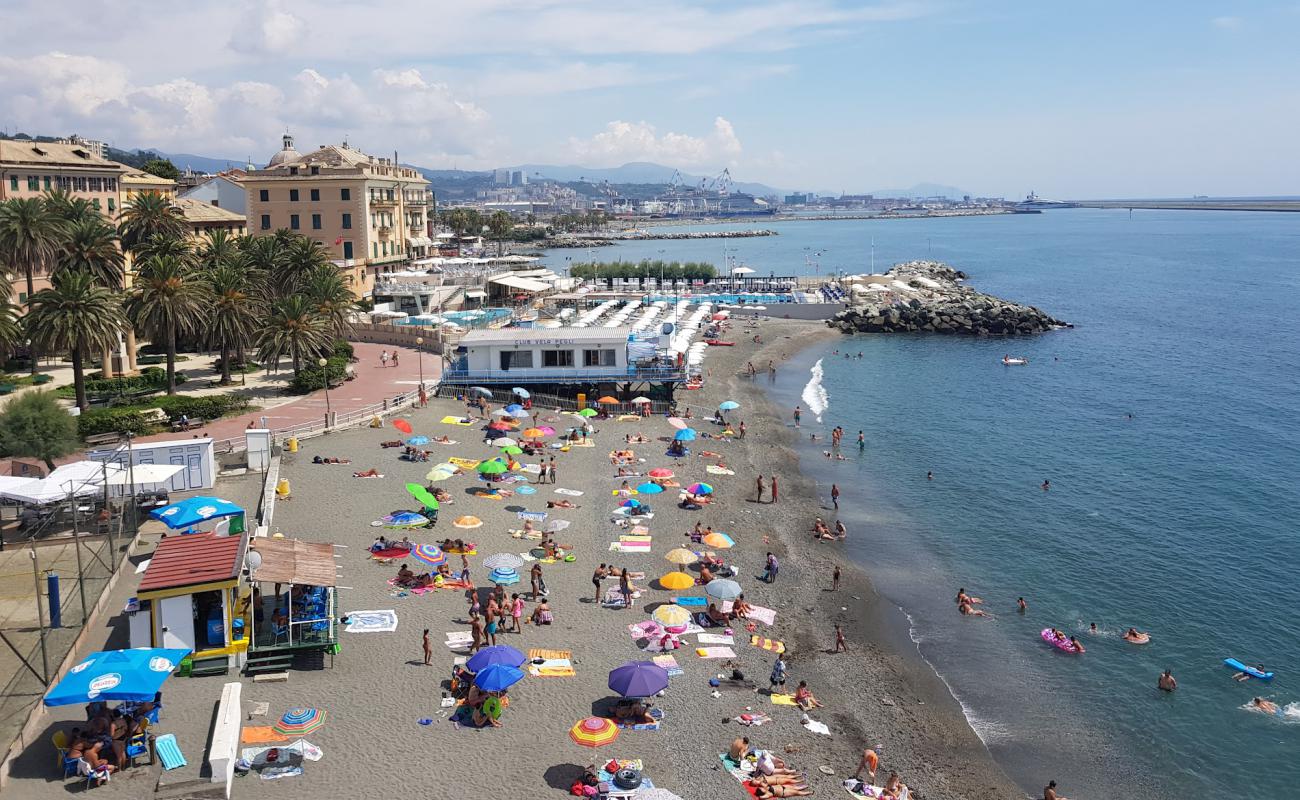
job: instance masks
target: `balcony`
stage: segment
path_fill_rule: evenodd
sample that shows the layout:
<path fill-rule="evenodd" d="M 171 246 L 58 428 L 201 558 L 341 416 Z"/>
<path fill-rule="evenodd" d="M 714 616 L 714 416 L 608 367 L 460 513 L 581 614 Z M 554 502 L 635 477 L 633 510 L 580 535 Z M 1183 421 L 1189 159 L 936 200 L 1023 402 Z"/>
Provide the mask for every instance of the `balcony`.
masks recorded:
<path fill-rule="evenodd" d="M 428 199 L 425 197 L 409 197 L 405 199 L 407 205 L 416 206 L 428 206 Z"/>
<path fill-rule="evenodd" d="M 389 226 L 379 226 L 377 229 L 377 233 L 378 237 L 386 239 L 391 237 L 393 232 L 392 228 Z"/>
<path fill-rule="evenodd" d="M 376 207 L 395 207 L 397 203 L 396 198 L 389 198 L 376 196 L 374 197 L 369 197 L 370 205 Z"/>

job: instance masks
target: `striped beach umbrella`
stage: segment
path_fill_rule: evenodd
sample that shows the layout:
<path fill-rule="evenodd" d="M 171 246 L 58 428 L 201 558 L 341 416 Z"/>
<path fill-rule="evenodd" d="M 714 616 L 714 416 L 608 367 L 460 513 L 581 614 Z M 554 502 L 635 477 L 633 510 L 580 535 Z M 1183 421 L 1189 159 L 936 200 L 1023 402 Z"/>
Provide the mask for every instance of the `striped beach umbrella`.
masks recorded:
<path fill-rule="evenodd" d="M 315 731 L 323 726 L 327 715 L 324 709 L 298 707 L 289 709 L 273 727 L 274 732 L 287 736 L 299 736 Z"/>
<path fill-rule="evenodd" d="M 667 628 L 674 628 L 689 624 L 691 617 L 690 612 L 683 607 L 675 604 L 662 604 L 652 614 L 652 618 Z"/>
<path fill-rule="evenodd" d="M 483 566 L 491 570 L 499 568 L 512 569 L 516 569 L 524 564 L 524 560 L 518 555 L 511 553 L 500 553 L 485 558 L 483 562 Z"/>
<path fill-rule="evenodd" d="M 489 576 L 489 580 L 494 583 L 502 586 L 515 584 L 520 582 L 520 577 L 517 571 L 512 568 L 498 568 L 492 570 Z"/>
<path fill-rule="evenodd" d="M 688 487 L 686 491 L 691 494 L 696 495 L 711 495 L 714 491 L 712 486 L 706 483 L 696 483 Z"/>
<path fill-rule="evenodd" d="M 447 562 L 447 557 L 444 551 L 436 545 L 430 544 L 424 544 L 415 546 L 409 553 L 414 559 L 432 567 L 438 567 Z"/>
<path fill-rule="evenodd" d="M 599 717 L 588 717 L 578 722 L 570 729 L 569 734 L 571 740 L 582 746 L 594 748 L 610 744 L 616 740 L 619 733 L 619 729 L 612 719 Z"/>
<path fill-rule="evenodd" d="M 703 537 L 703 543 L 715 549 L 728 549 L 734 546 L 734 541 L 729 535 L 718 532 L 714 532 Z"/>

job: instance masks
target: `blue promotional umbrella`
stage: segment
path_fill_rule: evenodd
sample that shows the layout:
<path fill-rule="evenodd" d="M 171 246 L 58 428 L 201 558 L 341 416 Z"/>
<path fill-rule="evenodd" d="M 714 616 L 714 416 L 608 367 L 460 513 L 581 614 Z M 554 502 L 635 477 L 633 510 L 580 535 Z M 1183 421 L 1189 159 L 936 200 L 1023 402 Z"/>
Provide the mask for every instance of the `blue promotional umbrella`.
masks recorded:
<path fill-rule="evenodd" d="M 515 387 L 510 391 L 514 394 L 522 398 L 526 399 L 530 398 L 530 392 L 523 388 L 519 387 Z"/>
<path fill-rule="evenodd" d="M 470 658 L 466 664 L 466 668 L 473 673 L 480 673 L 490 665 L 497 664 L 518 668 L 527 660 L 523 653 L 508 645 L 496 645 L 482 649 Z"/>
<path fill-rule="evenodd" d="M 678 431 L 674 436 L 674 440 L 686 442 L 696 440 L 697 436 L 696 431 L 690 428 L 686 428 Z"/>
<path fill-rule="evenodd" d="M 161 521 L 172 529 L 186 528 L 213 519 L 244 514 L 244 508 L 230 502 L 216 497 L 194 496 L 150 512 L 150 517 Z"/>
<path fill-rule="evenodd" d="M 653 482 L 647 482 L 639 484 L 636 488 L 636 491 L 640 494 L 645 494 L 649 495 L 661 493 L 664 491 L 663 487 Z"/>
<path fill-rule="evenodd" d="M 46 706 L 55 706 L 113 700 L 140 702 L 152 701 L 162 685 L 180 663 L 191 651 L 186 649 L 140 648 L 138 649 L 94 652 L 70 670 L 61 682 L 46 693 L 43 701 Z"/>
<path fill-rule="evenodd" d="M 525 673 L 516 667 L 498 663 L 488 665 L 475 675 L 474 683 L 479 689 L 490 692 L 503 691 L 522 679 Z"/>
<path fill-rule="evenodd" d="M 740 408 L 739 403 L 731 400 L 726 400 L 719 404 L 718 409 L 724 411 L 734 410 Z"/>
<path fill-rule="evenodd" d="M 667 671 L 658 665 L 647 661 L 635 661 L 626 663 L 610 672 L 608 680 L 608 688 L 624 697 L 649 697 L 667 688 L 669 680 Z"/>
<path fill-rule="evenodd" d="M 416 435 L 406 440 L 406 444 L 413 446 L 427 445 L 430 441 L 428 436 L 422 435 Z"/>

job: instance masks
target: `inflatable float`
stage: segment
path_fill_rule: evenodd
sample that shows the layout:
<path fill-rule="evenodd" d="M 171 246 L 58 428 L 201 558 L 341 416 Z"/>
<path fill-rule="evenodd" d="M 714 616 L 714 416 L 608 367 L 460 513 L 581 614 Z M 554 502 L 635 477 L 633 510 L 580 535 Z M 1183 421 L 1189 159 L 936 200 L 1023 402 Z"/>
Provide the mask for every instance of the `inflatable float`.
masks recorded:
<path fill-rule="evenodd" d="M 1064 636 L 1063 634 L 1058 636 L 1050 627 L 1041 631 L 1041 638 L 1058 649 L 1068 653 L 1078 653 L 1077 649 L 1070 641 L 1069 637 Z"/>
<path fill-rule="evenodd" d="M 1001 361 L 1002 364 L 1007 365 L 1026 365 L 1029 363 L 1027 358 L 1012 358 L 1004 357 Z"/>
<path fill-rule="evenodd" d="M 1232 669 L 1254 678 L 1265 681 L 1271 681 L 1274 676 L 1274 672 L 1270 671 L 1263 671 L 1257 668 L 1248 666 L 1234 658 L 1225 658 L 1223 662 L 1225 666 Z"/>

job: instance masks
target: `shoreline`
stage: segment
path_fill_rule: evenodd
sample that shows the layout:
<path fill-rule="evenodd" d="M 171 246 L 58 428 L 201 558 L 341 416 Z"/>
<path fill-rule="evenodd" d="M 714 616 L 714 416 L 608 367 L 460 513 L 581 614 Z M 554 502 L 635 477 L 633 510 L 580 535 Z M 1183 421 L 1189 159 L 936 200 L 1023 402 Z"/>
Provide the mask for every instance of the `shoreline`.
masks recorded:
<path fill-rule="evenodd" d="M 795 503 L 793 513 L 785 514 L 776 532 L 774 552 L 782 559 L 782 574 L 800 582 L 791 602 L 809 612 L 808 619 L 825 621 L 825 631 L 801 628 L 794 651 L 805 655 L 791 661 L 792 671 L 814 671 L 823 687 L 817 694 L 838 709 L 855 709 L 833 714 L 842 732 L 829 750 L 849 750 L 834 762 L 855 761 L 862 748 L 883 743 L 882 769 L 896 769 L 921 797 L 1000 798 L 1026 796 L 1026 791 L 1003 770 L 972 726 L 954 692 L 912 639 L 907 614 L 877 593 L 865 570 L 845 552 L 842 543 L 814 542 L 803 531 L 815 515 L 830 516 L 822 507 L 816 479 L 802 470 L 795 436 L 763 376 L 751 380 L 741 375 L 744 361 L 790 363 L 809 348 L 842 335 L 801 321 L 769 320 L 760 327 L 766 343 L 746 360 L 735 354 L 735 371 L 727 380 L 728 396 L 741 401 L 747 423 L 758 418 L 763 435 L 753 434 L 743 442 L 745 462 L 761 475 L 780 474 L 786 504 Z M 844 624 L 855 669 L 845 672 L 842 656 L 826 653 L 832 623 Z M 840 593 L 828 592 L 829 573 L 836 562 L 842 567 Z"/>

